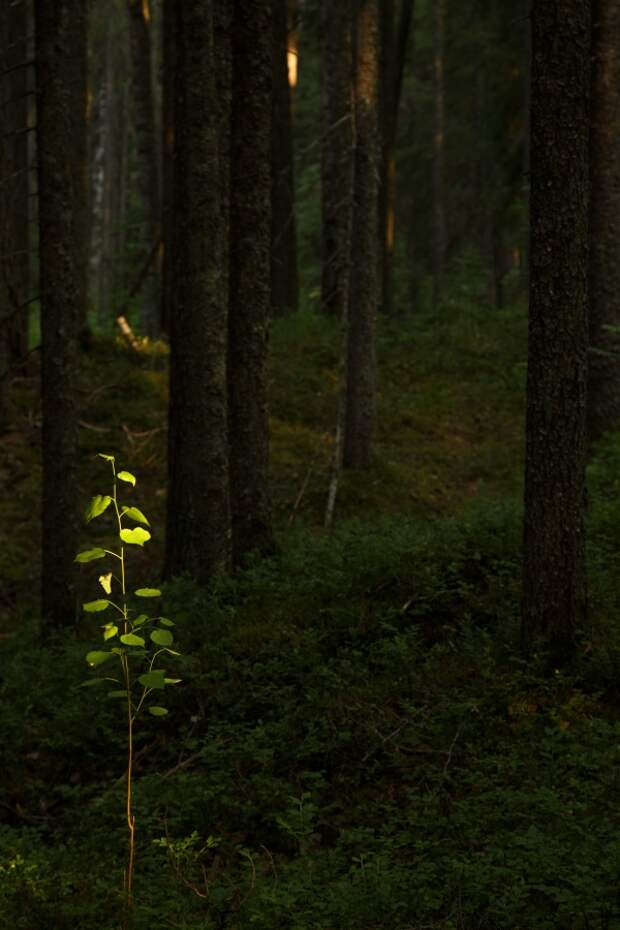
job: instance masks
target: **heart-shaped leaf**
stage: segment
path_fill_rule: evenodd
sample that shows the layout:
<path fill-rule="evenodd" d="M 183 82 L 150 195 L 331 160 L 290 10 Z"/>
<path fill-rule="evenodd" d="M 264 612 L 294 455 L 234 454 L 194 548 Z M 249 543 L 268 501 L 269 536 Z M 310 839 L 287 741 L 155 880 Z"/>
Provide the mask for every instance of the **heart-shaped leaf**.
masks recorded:
<path fill-rule="evenodd" d="M 128 544 L 143 546 L 145 542 L 151 538 L 151 534 L 146 530 L 139 527 L 132 529 L 125 528 L 121 530 L 120 535 L 121 540 Z"/>
<path fill-rule="evenodd" d="M 90 522 L 93 519 L 104 513 L 110 504 L 112 499 L 109 495 L 97 495 L 92 498 L 85 514 L 86 522 Z"/>
<path fill-rule="evenodd" d="M 154 716 L 159 717 L 164 716 L 168 714 L 168 710 L 160 706 L 149 706 L 149 712 Z"/>
<path fill-rule="evenodd" d="M 106 641 L 114 637 L 118 632 L 118 626 L 112 623 L 105 624 L 103 636 L 105 642 Z"/>
<path fill-rule="evenodd" d="M 92 548 L 94 549 L 85 550 L 77 554 L 74 561 L 80 563 L 86 563 L 98 559 L 103 558 L 106 554 L 104 549 L 100 548 Z"/>
<path fill-rule="evenodd" d="M 144 687 L 152 689 L 164 689 L 166 681 L 164 670 L 153 670 L 138 677 L 138 680 Z"/>
<path fill-rule="evenodd" d="M 135 595 L 141 597 L 148 598 L 161 596 L 161 591 L 156 588 L 140 588 L 135 591 Z"/>
<path fill-rule="evenodd" d="M 116 477 L 121 481 L 129 483 L 134 487 L 136 483 L 136 477 L 131 473 L 123 470 L 118 473 Z"/>
<path fill-rule="evenodd" d="M 112 576 L 111 572 L 104 574 L 99 576 L 99 582 L 106 593 L 109 594 L 111 593 Z"/>
<path fill-rule="evenodd" d="M 86 658 L 87 663 L 92 667 L 98 666 L 108 661 L 114 657 L 112 653 L 107 651 L 94 650 L 87 653 Z"/>
<path fill-rule="evenodd" d="M 123 506 L 121 511 L 122 515 L 125 515 L 137 522 L 147 525 L 150 525 L 148 520 L 141 510 L 136 507 L 131 507 Z"/>
<path fill-rule="evenodd" d="M 170 627 L 174 626 L 174 625 L 173 621 L 169 620 L 170 619 L 163 617 L 159 617 L 161 618 L 158 618 L 160 624 L 164 625 L 162 626 Z"/>
<path fill-rule="evenodd" d="M 145 643 L 145 639 L 132 633 L 128 633 L 120 636 L 120 641 L 126 645 L 133 646 L 143 646 Z"/>
<path fill-rule="evenodd" d="M 151 632 L 150 637 L 153 642 L 161 646 L 170 646 L 173 642 L 173 635 L 168 630 L 156 629 Z"/>
<path fill-rule="evenodd" d="M 141 625 L 149 619 L 148 615 L 144 614 L 139 614 L 132 622 L 133 626 L 136 627 Z"/>
<path fill-rule="evenodd" d="M 89 602 L 82 604 L 84 612 L 99 612 L 104 610 L 110 605 L 110 601 L 105 599 L 100 599 Z"/>

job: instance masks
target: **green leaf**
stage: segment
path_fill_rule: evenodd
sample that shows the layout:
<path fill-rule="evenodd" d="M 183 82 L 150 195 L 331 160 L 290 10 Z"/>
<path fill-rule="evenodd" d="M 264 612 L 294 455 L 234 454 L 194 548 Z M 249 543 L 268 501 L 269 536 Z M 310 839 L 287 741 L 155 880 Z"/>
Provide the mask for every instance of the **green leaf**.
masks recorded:
<path fill-rule="evenodd" d="M 122 529 L 120 533 L 120 538 L 127 543 L 142 546 L 151 538 L 151 534 L 147 531 L 139 527 L 132 529 Z"/>
<path fill-rule="evenodd" d="M 86 522 L 89 522 L 93 519 L 104 513 L 113 499 L 108 495 L 95 495 L 92 499 L 85 513 Z"/>
<path fill-rule="evenodd" d="M 89 680 L 81 683 L 80 687 L 90 687 L 95 686 L 101 684 L 105 682 L 111 682 L 118 683 L 117 679 L 106 677 L 97 677 Z"/>
<path fill-rule="evenodd" d="M 154 588 L 140 588 L 135 591 L 135 595 L 141 597 L 148 598 L 161 596 L 161 590 Z"/>
<path fill-rule="evenodd" d="M 159 706 L 152 706 L 148 708 L 150 713 L 154 716 L 161 717 L 159 716 L 164 716 L 168 714 L 168 710 L 166 708 Z"/>
<path fill-rule="evenodd" d="M 127 698 L 128 694 L 127 690 L 115 690 L 107 692 L 107 697 L 114 698 Z"/>
<path fill-rule="evenodd" d="M 114 657 L 112 653 L 107 651 L 94 650 L 87 653 L 86 658 L 87 663 L 92 667 L 98 666 L 108 661 Z"/>
<path fill-rule="evenodd" d="M 139 626 L 146 622 L 150 618 L 145 614 L 140 614 L 132 621 L 133 627 Z"/>
<path fill-rule="evenodd" d="M 175 625 L 172 621 L 167 618 L 163 617 L 161 617 L 157 619 L 159 619 L 159 623 L 167 627 L 171 627 Z"/>
<path fill-rule="evenodd" d="M 172 649 L 168 648 L 165 648 L 161 651 L 164 651 L 172 655 L 176 656 L 180 656 L 182 654 L 181 653 Z"/>
<path fill-rule="evenodd" d="M 116 477 L 120 480 L 129 483 L 134 487 L 136 483 L 136 477 L 131 473 L 127 471 L 120 471 Z"/>
<path fill-rule="evenodd" d="M 89 602 L 82 604 L 84 612 L 99 612 L 105 610 L 109 606 L 111 602 L 106 599 L 100 599 Z"/>
<path fill-rule="evenodd" d="M 176 678 L 165 678 L 165 683 L 168 684 L 175 684 L 179 683 L 183 680 L 182 679 Z"/>
<path fill-rule="evenodd" d="M 138 680 L 144 687 L 152 689 L 164 689 L 166 681 L 164 670 L 153 670 L 138 677 Z"/>
<path fill-rule="evenodd" d="M 92 548 L 94 549 L 85 550 L 77 554 L 74 561 L 80 563 L 86 563 L 98 559 L 103 558 L 106 554 L 104 549 L 100 548 Z"/>
<path fill-rule="evenodd" d="M 112 623 L 105 625 L 103 634 L 104 642 L 114 637 L 118 632 L 118 626 Z"/>
<path fill-rule="evenodd" d="M 98 453 L 98 456 L 107 461 L 114 462 L 116 458 L 112 455 L 105 454 L 101 453 Z"/>
<path fill-rule="evenodd" d="M 137 522 L 142 523 L 146 525 L 150 525 L 148 520 L 141 510 L 136 507 L 131 507 L 123 506 L 121 510 L 122 515 L 125 515 Z"/>
<path fill-rule="evenodd" d="M 120 636 L 120 641 L 126 645 L 133 646 L 144 646 L 145 642 L 144 638 L 143 638 L 132 633 L 128 633 Z"/>
<path fill-rule="evenodd" d="M 156 629 L 150 633 L 150 639 L 159 646 L 170 646 L 173 641 L 173 635 L 168 630 Z"/>

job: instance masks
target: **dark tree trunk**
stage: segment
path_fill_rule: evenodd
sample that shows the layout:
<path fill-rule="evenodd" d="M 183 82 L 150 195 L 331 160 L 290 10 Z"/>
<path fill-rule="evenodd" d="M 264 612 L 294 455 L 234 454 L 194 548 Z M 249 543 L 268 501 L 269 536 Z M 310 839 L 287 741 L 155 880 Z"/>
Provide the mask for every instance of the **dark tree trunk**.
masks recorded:
<path fill-rule="evenodd" d="M 532 37 L 531 176 L 531 252 L 526 447 L 523 603 L 522 638 L 526 654 L 539 637 L 546 639 L 555 662 L 566 660 L 573 651 L 576 631 L 586 618 L 586 593 L 584 519 L 586 423 L 587 283 L 588 257 L 588 169 L 591 26 L 588 0 L 537 0 L 533 6 Z"/>
<path fill-rule="evenodd" d="M 174 0 L 163 0 L 162 31 L 162 230 L 161 291 L 160 316 L 160 325 L 163 332 L 169 335 L 173 293 L 172 255 L 174 238 L 173 223 L 175 211 L 173 202 L 174 184 L 173 180 L 174 126 L 174 81 L 175 61 Z"/>
<path fill-rule="evenodd" d="M 607 430 L 620 430 L 620 337 L 605 327 L 620 327 L 620 7 L 615 0 L 593 0 L 593 71 L 592 80 L 590 256 L 590 344 L 588 390 L 588 425 L 590 438 L 596 440 Z"/>
<path fill-rule="evenodd" d="M 75 38 L 72 51 L 67 56 L 66 66 L 70 79 L 73 105 L 71 109 L 72 125 L 71 142 L 73 151 L 74 181 L 74 195 L 73 208 L 76 231 L 76 272 L 78 291 L 78 306 L 81 344 L 88 345 L 88 281 L 90 222 L 90 190 L 88 144 L 89 95 L 88 84 L 88 16 L 89 0 L 82 0 L 81 4 L 71 4 L 75 21 L 71 27 Z"/>
<path fill-rule="evenodd" d="M 433 292 L 432 296 L 433 310 L 437 310 L 442 294 L 446 247 L 445 201 L 444 182 L 445 117 L 444 58 L 445 0 L 433 0 L 433 25 L 434 79 L 433 83 L 434 103 L 434 124 L 432 178 L 433 200 L 433 231 L 432 240 Z"/>
<path fill-rule="evenodd" d="M 354 147 L 352 60 L 352 11 L 351 2 L 335 3 L 330 0 L 323 0 L 321 10 L 322 94 L 321 98 L 322 118 L 321 178 L 322 184 L 322 259 L 321 310 L 344 322 L 347 315 L 351 253 L 351 228 L 353 197 Z"/>
<path fill-rule="evenodd" d="M 379 265 L 377 226 L 378 206 L 378 171 L 380 156 L 378 113 L 378 0 L 357 0 L 356 19 L 355 105 L 356 139 L 350 287 L 349 294 L 346 412 L 343 451 L 344 467 L 364 468 L 370 466 L 375 420 L 375 326 L 379 287 L 378 275 Z"/>
<path fill-rule="evenodd" d="M 299 301 L 294 184 L 293 134 L 291 96 L 288 67 L 288 0 L 273 0 L 273 26 L 274 32 L 273 55 L 272 165 L 271 298 L 274 315 L 281 316 L 297 311 Z"/>
<path fill-rule="evenodd" d="M 73 561 L 78 543 L 76 496 L 78 453 L 78 363 L 77 341 L 80 319 L 81 270 L 77 266 L 81 229 L 75 209 L 81 166 L 73 161 L 78 155 L 72 144 L 78 112 L 83 112 L 82 103 L 70 62 L 82 56 L 83 28 L 83 0 L 35 0 L 37 116 L 42 365 L 42 617 L 46 625 L 56 627 L 71 623 L 75 617 Z"/>
<path fill-rule="evenodd" d="M 172 254 L 174 302 L 170 319 L 171 355 L 170 368 L 169 471 L 165 577 L 189 574 L 204 584 L 230 567 L 231 544 L 228 472 L 226 360 L 227 306 L 223 272 L 224 234 L 221 223 L 221 167 L 218 141 L 219 125 L 216 88 L 213 3 L 202 0 L 188 0 L 174 4 L 174 28 L 176 55 L 174 129 L 174 237 Z"/>
<path fill-rule="evenodd" d="M 3 257 L 0 261 L 0 435 L 6 430 L 9 421 L 10 385 L 9 373 L 11 362 L 11 314 L 10 281 L 7 257 L 10 247 L 10 208 L 7 183 L 10 170 L 10 160 L 9 156 L 10 138 L 9 106 L 10 92 L 6 73 L 9 67 L 7 60 L 7 47 L 9 43 L 9 31 L 8 12 L 6 8 L 0 10 L 0 72 L 3 76 L 0 80 L 0 253 Z"/>
<path fill-rule="evenodd" d="M 137 178 L 143 209 L 144 225 L 138 267 L 142 268 L 160 238 L 161 230 L 159 171 L 159 160 L 153 92 L 151 37 L 151 16 L 149 0 L 127 0 L 128 9 L 132 75 L 132 96 L 137 157 L 139 167 Z M 146 312 L 147 327 L 153 336 L 158 329 L 159 321 L 154 319 L 155 307 L 151 305 L 151 295 Z"/>
<path fill-rule="evenodd" d="M 271 138 L 273 39 L 271 0 L 235 0 L 233 5 L 230 218 L 229 416 L 231 493 L 233 532 L 233 561 L 238 566 L 252 550 L 269 552 L 273 547 L 268 481 L 268 426 L 266 400 L 266 364 L 271 296 L 270 289 L 271 199 Z"/>
<path fill-rule="evenodd" d="M 380 97 L 382 146 L 379 197 L 379 227 L 381 242 L 381 310 L 387 314 L 393 314 L 393 268 L 396 202 L 396 164 L 395 153 L 401 92 L 414 8 L 414 0 L 402 0 L 397 26 L 395 20 L 394 0 L 381 0 L 381 70 L 381 92 Z"/>

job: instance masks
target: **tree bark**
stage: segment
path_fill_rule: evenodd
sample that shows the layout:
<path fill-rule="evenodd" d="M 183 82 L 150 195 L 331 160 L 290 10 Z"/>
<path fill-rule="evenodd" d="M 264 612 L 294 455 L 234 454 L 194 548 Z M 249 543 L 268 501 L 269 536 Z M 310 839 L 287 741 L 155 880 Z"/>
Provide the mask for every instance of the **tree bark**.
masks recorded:
<path fill-rule="evenodd" d="M 273 0 L 273 26 L 274 32 L 273 55 L 272 165 L 271 298 L 274 315 L 283 316 L 297 311 L 299 302 L 299 287 L 297 263 L 297 245 L 295 207 L 292 106 L 288 66 L 288 0 Z"/>
<path fill-rule="evenodd" d="M 171 359 L 170 365 L 169 469 L 165 577 L 189 574 L 203 584 L 229 569 L 231 549 L 228 466 L 226 368 L 227 306 L 223 272 L 224 236 L 220 221 L 221 201 L 221 170 L 218 135 L 219 125 L 216 93 L 213 3 L 202 0 L 188 0 L 174 4 L 174 27 L 176 54 L 174 127 L 174 181 L 173 304 L 170 320 Z"/>
<path fill-rule="evenodd" d="M 322 125 L 321 170 L 322 192 L 322 255 L 321 310 L 345 322 L 347 316 L 351 254 L 351 232 L 353 197 L 354 159 L 354 135 L 352 37 L 352 2 L 334 3 L 330 0 L 323 0 L 321 8 L 322 91 L 321 96 Z"/>
<path fill-rule="evenodd" d="M 271 0 L 235 0 L 233 7 L 230 217 L 229 413 L 231 490 L 234 564 L 241 565 L 252 550 L 268 553 L 273 547 L 273 539 L 268 488 L 268 428 L 266 390 L 266 364 L 271 296 L 270 290 L 271 198 L 271 140 L 273 37 Z"/>
<path fill-rule="evenodd" d="M 590 439 L 597 440 L 605 431 L 620 429 L 620 336 L 605 327 L 620 327 L 620 8 L 614 0 L 593 0 L 593 52 L 591 141 L 590 268 L 590 345 L 588 383 L 588 430 Z"/>
<path fill-rule="evenodd" d="M 174 130 L 174 79 L 175 65 L 174 0 L 163 0 L 162 31 L 162 208 L 162 244 L 160 326 L 164 333 L 169 334 L 173 299 L 172 280 L 172 254 L 174 238 L 173 222 L 175 213 L 173 200 L 174 190 L 173 176 Z"/>
<path fill-rule="evenodd" d="M 352 231 L 351 272 L 349 294 L 347 371 L 347 398 L 342 462 L 345 467 L 364 468 L 370 466 L 376 415 L 375 380 L 375 325 L 379 291 L 378 270 L 379 263 L 377 226 L 378 206 L 378 171 L 380 156 L 378 112 L 378 37 L 379 17 L 378 0 L 357 0 L 356 19 L 355 114 L 356 133 L 354 199 Z"/>
<path fill-rule="evenodd" d="M 81 230 L 75 208 L 81 165 L 73 160 L 80 157 L 71 144 L 78 113 L 83 112 L 82 102 L 70 63 L 71 57 L 81 58 L 80 44 L 84 39 L 82 13 L 84 0 L 35 0 L 37 119 L 42 365 L 41 380 L 42 404 L 42 619 L 48 628 L 71 624 L 75 617 L 73 561 L 78 541 L 76 496 L 78 447 L 78 358 L 77 343 L 80 318 L 81 269 L 77 267 Z"/>
<path fill-rule="evenodd" d="M 574 649 L 576 631 L 586 620 L 586 593 L 584 515 L 585 490 L 588 231 L 588 168 L 591 26 L 588 0 L 535 0 L 532 15 L 531 162 L 531 251 L 529 344 L 528 355 L 522 641 L 526 655 L 539 638 L 545 639 L 555 663 L 566 661 Z"/>
<path fill-rule="evenodd" d="M 434 112 L 433 156 L 432 171 L 433 209 L 432 254 L 433 285 L 432 298 L 433 310 L 437 310 L 442 294 L 446 247 L 445 199 L 444 182 L 445 114 L 444 63 L 445 0 L 433 0 L 433 40 L 434 62 L 433 78 Z"/>

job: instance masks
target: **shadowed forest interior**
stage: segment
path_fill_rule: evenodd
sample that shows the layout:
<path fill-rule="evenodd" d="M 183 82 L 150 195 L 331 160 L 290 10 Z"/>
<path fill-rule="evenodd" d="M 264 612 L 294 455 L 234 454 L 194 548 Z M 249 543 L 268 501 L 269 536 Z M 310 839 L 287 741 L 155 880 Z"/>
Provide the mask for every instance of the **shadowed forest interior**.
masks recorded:
<path fill-rule="evenodd" d="M 0 930 L 620 930 L 620 3 L 612 0 L 2 0 L 0 15 Z"/>

